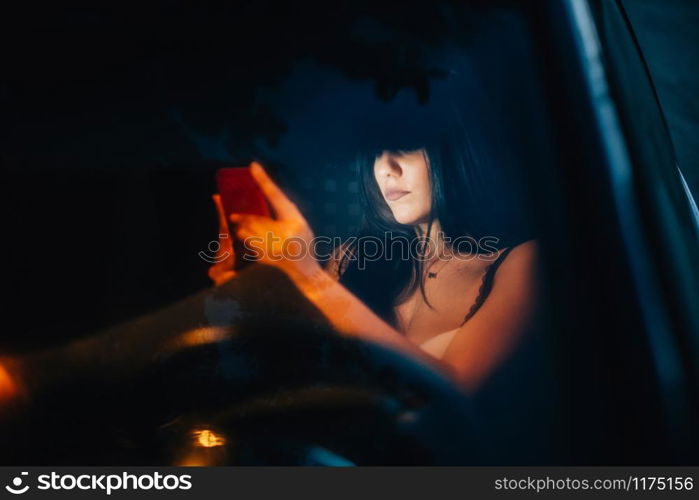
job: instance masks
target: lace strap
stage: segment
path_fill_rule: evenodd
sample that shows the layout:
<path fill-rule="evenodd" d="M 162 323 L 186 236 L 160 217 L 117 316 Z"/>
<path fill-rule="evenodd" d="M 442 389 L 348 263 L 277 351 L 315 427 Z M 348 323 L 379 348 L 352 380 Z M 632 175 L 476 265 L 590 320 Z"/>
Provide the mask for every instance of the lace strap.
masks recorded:
<path fill-rule="evenodd" d="M 488 265 L 484 273 L 477 297 L 463 321 L 461 325 L 467 322 L 481 307 L 487 298 L 492 288 L 495 274 L 499 266 L 512 249 L 512 247 L 509 247 L 501 252 L 497 259 L 495 261 Z"/>

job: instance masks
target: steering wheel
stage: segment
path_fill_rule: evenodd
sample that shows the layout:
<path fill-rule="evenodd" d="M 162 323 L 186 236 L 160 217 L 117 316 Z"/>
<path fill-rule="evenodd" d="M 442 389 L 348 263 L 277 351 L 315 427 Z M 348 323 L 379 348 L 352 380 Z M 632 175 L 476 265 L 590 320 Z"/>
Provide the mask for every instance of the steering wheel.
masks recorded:
<path fill-rule="evenodd" d="M 371 344 L 343 338 L 331 331 L 286 323 L 284 330 L 276 325 L 234 338 L 179 352 L 161 361 L 149 378 L 150 393 L 158 394 L 156 407 L 169 409 L 165 419 L 172 424 L 159 428 L 157 435 L 164 445 L 171 443 L 169 459 L 175 463 L 201 462 L 213 465 L 233 464 L 276 465 L 446 465 L 484 463 L 483 425 L 478 423 L 467 398 L 439 374 L 390 350 Z"/>
<path fill-rule="evenodd" d="M 277 270 L 257 265 L 245 270 L 230 286 L 202 292 L 160 312 L 103 333 L 85 347 L 37 358 L 30 364 L 37 373 L 52 372 L 57 379 L 44 389 L 38 382 L 30 404 L 14 412 L 4 425 L 8 432 L 2 442 L 6 461 L 36 464 L 38 460 L 53 464 L 190 465 L 463 465 L 488 463 L 487 429 L 477 417 L 468 398 L 439 373 L 382 346 L 338 335 Z"/>

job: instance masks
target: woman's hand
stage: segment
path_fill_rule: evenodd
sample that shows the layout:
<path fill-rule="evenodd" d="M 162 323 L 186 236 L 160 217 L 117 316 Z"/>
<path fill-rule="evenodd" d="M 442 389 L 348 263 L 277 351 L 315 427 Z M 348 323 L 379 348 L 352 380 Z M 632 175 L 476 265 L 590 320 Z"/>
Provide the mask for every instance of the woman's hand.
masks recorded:
<path fill-rule="evenodd" d="M 217 287 L 237 275 L 233 268 L 235 258 L 231 235 L 230 234 L 229 226 L 219 194 L 214 194 L 212 198 L 216 207 L 219 223 L 219 246 L 215 257 L 214 264 L 209 268 L 208 275 L 214 282 Z"/>
<path fill-rule="evenodd" d="M 253 162 L 250 167 L 250 172 L 276 213 L 276 219 L 264 216 L 244 214 L 230 214 L 230 221 L 235 224 L 235 233 L 243 242 L 259 262 L 277 267 L 288 273 L 312 273 L 321 268 L 313 254 L 313 233 L 307 222 L 296 206 L 272 180 L 258 163 Z"/>

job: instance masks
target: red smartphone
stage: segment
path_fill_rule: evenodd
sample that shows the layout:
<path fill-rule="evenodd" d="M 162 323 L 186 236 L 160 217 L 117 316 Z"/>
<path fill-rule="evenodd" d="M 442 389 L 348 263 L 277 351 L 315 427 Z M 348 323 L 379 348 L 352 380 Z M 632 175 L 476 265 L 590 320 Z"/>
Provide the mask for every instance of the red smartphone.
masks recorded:
<path fill-rule="evenodd" d="M 226 216 L 228 216 L 232 213 L 241 213 L 257 215 L 270 216 L 270 211 L 265 196 L 252 176 L 248 167 L 231 167 L 219 169 L 216 174 L 216 181 L 221 200 Z"/>

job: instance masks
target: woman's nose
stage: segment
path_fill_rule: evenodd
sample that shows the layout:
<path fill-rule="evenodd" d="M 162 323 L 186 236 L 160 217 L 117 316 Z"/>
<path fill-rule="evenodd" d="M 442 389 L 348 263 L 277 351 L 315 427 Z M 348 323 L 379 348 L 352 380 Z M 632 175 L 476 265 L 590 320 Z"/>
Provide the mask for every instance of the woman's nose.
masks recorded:
<path fill-rule="evenodd" d="M 399 163 L 394 156 L 387 153 L 385 153 L 377 159 L 377 173 L 379 177 L 388 177 L 386 176 L 400 177 L 402 174 L 402 169 Z"/>

